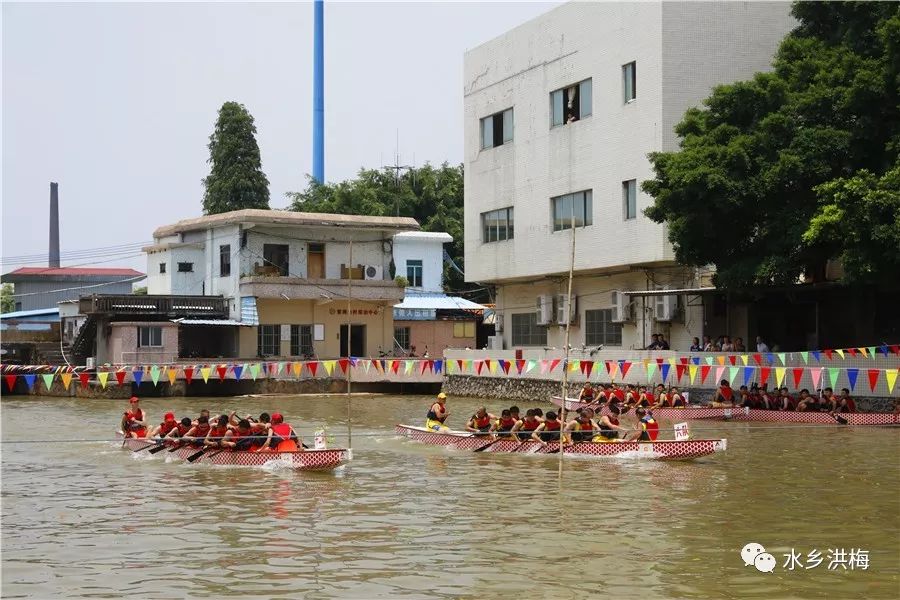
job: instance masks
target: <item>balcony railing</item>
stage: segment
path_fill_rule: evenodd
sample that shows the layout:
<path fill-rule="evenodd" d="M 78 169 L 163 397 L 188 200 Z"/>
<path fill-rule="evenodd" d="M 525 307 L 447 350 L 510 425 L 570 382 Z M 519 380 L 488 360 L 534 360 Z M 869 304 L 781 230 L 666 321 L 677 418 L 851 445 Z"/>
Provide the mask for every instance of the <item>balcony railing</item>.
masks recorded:
<path fill-rule="evenodd" d="M 79 308 L 81 314 L 118 314 L 186 316 L 201 315 L 224 316 L 228 315 L 228 304 L 225 298 L 219 296 L 167 295 L 154 296 L 150 295 L 94 295 L 80 297 Z"/>

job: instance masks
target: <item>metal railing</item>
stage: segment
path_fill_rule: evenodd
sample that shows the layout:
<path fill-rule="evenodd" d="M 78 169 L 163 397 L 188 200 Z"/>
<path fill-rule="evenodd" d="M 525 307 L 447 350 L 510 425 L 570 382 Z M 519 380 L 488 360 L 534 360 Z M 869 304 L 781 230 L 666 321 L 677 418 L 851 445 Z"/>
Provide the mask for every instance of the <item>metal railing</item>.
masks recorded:
<path fill-rule="evenodd" d="M 218 296 L 171 295 L 162 296 L 140 295 L 93 295 L 80 297 L 79 308 L 81 314 L 160 314 L 182 316 L 187 316 L 200 314 L 209 315 L 228 315 L 228 304 L 225 298 Z"/>

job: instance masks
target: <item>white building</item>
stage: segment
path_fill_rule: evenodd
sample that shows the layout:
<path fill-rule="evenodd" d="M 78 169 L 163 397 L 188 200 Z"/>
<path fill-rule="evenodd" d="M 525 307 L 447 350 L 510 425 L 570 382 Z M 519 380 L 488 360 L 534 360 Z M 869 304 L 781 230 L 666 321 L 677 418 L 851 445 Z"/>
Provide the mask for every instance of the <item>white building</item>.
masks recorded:
<path fill-rule="evenodd" d="M 644 347 L 652 333 L 662 332 L 675 348 L 688 349 L 691 337 L 721 332 L 703 329 L 717 315 L 697 295 L 633 296 L 621 292 L 658 289 L 696 289 L 710 284 L 695 271 L 677 267 L 664 227 L 650 221 L 642 212 L 653 200 L 640 191 L 641 182 L 654 177 L 647 153 L 678 149 L 674 127 L 689 107 L 700 105 L 715 85 L 750 78 L 754 72 L 767 70 L 782 37 L 794 26 L 789 3 L 768 2 L 624 3 L 572 2 L 560 7 L 470 51 L 465 56 L 465 259 L 467 280 L 497 285 L 498 324 L 506 347 L 563 346 L 566 311 L 558 297 L 565 294 L 572 242 L 571 223 L 574 211 L 576 243 L 572 345 Z"/>

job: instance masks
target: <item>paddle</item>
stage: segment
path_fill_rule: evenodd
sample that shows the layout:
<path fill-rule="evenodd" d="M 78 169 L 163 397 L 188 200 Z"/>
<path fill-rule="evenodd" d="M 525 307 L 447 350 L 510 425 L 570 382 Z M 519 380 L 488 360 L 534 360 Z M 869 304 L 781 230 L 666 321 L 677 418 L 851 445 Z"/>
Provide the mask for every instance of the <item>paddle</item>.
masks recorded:
<path fill-rule="evenodd" d="M 186 460 L 191 463 L 197 460 L 204 454 L 209 450 L 213 449 L 213 447 L 206 447 L 187 457 Z"/>
<path fill-rule="evenodd" d="M 831 413 L 832 417 L 834 417 L 837 422 L 838 423 L 842 425 L 847 425 L 850 423 L 849 422 L 846 418 L 842 417 L 835 413 Z"/>
<path fill-rule="evenodd" d="M 500 438 L 495 438 L 497 439 L 492 440 L 486 444 L 474 450 L 474 452 L 481 452 L 500 441 Z"/>
<path fill-rule="evenodd" d="M 161 442 L 158 446 L 154 447 L 151 448 L 149 452 L 151 454 L 155 454 L 160 452 L 165 449 L 169 449 L 169 447 L 165 445 L 165 444 Z M 171 448 L 170 451 L 172 451 Z"/>

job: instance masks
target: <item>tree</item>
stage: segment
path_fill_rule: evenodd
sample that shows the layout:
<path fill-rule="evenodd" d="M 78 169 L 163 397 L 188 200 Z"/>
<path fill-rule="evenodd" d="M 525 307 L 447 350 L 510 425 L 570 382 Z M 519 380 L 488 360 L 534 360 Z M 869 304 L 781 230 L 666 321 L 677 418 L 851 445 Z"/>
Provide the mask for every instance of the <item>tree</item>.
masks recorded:
<path fill-rule="evenodd" d="M 219 111 L 216 124 L 208 145 L 210 156 L 208 161 L 211 166 L 210 174 L 203 181 L 205 190 L 203 202 L 204 215 L 214 214 L 248 208 L 269 209 L 269 182 L 261 167 L 260 151 L 255 137 L 256 129 L 253 118 L 243 105 L 235 102 L 225 102 Z"/>
<path fill-rule="evenodd" d="M 0 312 L 5 313 L 12 312 L 15 310 L 14 289 L 13 284 L 9 283 L 3 283 L 0 287 Z"/>
<path fill-rule="evenodd" d="M 132 294 L 135 295 L 146 295 L 148 294 L 148 290 L 147 286 L 139 286 L 141 287 L 137 287 L 133 288 Z"/>
<path fill-rule="evenodd" d="M 879 281 L 895 275 L 898 249 L 895 231 L 898 215 L 896 176 L 887 173 L 896 168 L 900 141 L 900 52 L 900 4 L 856 2 L 799 2 L 792 9 L 800 25 L 784 39 L 776 55 L 772 72 L 757 74 L 751 80 L 717 87 L 701 108 L 690 109 L 675 129 L 681 138 L 679 151 L 650 154 L 656 177 L 641 186 L 655 201 L 644 213 L 655 222 L 667 224 L 677 260 L 691 266 L 716 265 L 716 284 L 723 287 L 796 282 L 800 275 L 818 273 L 830 258 L 845 259 L 846 276 L 852 280 Z M 869 230 L 884 232 L 870 238 Z"/>
<path fill-rule="evenodd" d="M 464 271 L 463 243 L 463 167 L 444 164 L 437 168 L 429 164 L 409 171 L 398 178 L 390 169 L 379 170 L 362 169 L 355 179 L 323 185 L 310 178 L 306 191 L 286 194 L 292 201 L 291 209 L 296 211 L 381 216 L 403 216 L 415 218 L 425 231 L 445 231 L 453 237 L 453 242 L 445 245 L 446 252 L 458 267 Z M 472 291 L 480 286 L 466 284 L 463 276 L 449 265 L 445 265 L 444 281 L 446 290 L 455 292 Z M 486 294 L 471 296 L 474 301 L 487 301 Z"/>

